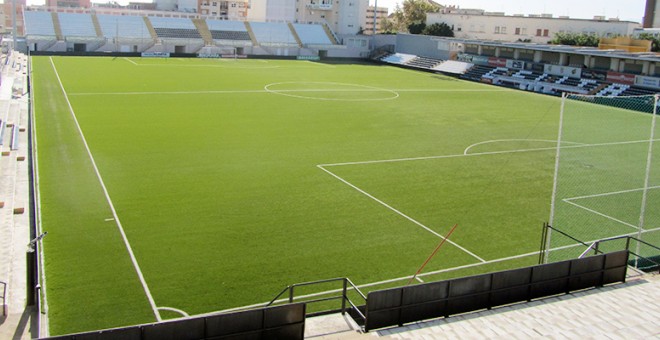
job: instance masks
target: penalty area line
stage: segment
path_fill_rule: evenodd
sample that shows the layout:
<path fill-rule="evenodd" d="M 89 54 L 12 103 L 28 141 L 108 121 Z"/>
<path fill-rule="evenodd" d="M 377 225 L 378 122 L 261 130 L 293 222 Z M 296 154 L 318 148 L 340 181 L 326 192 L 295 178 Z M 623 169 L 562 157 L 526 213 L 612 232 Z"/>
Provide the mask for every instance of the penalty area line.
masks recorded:
<path fill-rule="evenodd" d="M 449 243 L 453 245 L 481 262 L 486 262 L 485 260 L 467 249 L 451 240 L 447 239 L 443 236 L 421 223 L 400 211 L 381 200 L 372 195 L 349 182 L 341 177 L 326 169 L 322 165 L 317 165 L 317 167 L 350 187 L 373 200 L 418 226 L 436 236 L 447 241 Z"/>
<path fill-rule="evenodd" d="M 118 229 L 120 233 L 140 281 L 156 318 L 159 323 L 162 319 L 149 288 L 145 280 L 142 272 L 132 249 L 109 194 L 96 163 L 74 111 L 55 65 L 51 56 L 50 58 L 50 62 L 54 71 L 65 100 L 67 104 L 82 141 L 90 160 L 97 178 L 100 184 Z"/>

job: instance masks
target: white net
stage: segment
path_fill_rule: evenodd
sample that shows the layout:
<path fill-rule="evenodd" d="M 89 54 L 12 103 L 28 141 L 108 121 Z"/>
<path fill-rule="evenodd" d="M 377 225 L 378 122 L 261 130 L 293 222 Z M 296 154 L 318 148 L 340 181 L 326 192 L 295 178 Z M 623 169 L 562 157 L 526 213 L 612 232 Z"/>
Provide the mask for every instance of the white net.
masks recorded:
<path fill-rule="evenodd" d="M 653 157 L 660 152 L 660 132 L 656 124 L 657 112 L 657 96 L 617 97 L 601 97 L 570 95 L 565 97 L 563 103 L 557 166 L 550 223 L 553 227 L 546 243 L 547 261 L 551 262 L 575 258 L 587 249 L 585 245 L 601 239 L 627 235 L 660 246 L 660 155 Z M 641 256 L 660 256 L 653 248 L 633 240 L 629 247 L 632 252 L 639 250 Z M 627 240 L 622 239 L 603 243 L 600 248 L 604 251 L 625 249 Z"/>

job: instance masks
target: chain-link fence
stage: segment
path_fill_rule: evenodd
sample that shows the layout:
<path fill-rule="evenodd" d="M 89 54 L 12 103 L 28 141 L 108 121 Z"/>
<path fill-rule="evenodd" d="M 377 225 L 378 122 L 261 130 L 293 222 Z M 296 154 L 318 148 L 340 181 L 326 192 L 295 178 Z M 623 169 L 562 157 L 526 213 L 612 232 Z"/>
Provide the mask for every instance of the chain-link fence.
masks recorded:
<path fill-rule="evenodd" d="M 655 245 L 660 245 L 660 128 L 656 125 L 658 96 L 612 97 L 599 97 L 575 95 L 567 95 L 563 99 L 556 167 L 550 222 L 552 229 L 546 240 L 546 261 L 553 262 L 578 257 L 586 248 L 584 244 L 590 244 L 597 240 L 624 235 L 632 236 Z M 634 242 L 629 246 L 634 253 L 637 249 L 642 256 L 657 257 L 656 250 Z M 602 243 L 601 251 L 625 249 L 626 239 Z"/>

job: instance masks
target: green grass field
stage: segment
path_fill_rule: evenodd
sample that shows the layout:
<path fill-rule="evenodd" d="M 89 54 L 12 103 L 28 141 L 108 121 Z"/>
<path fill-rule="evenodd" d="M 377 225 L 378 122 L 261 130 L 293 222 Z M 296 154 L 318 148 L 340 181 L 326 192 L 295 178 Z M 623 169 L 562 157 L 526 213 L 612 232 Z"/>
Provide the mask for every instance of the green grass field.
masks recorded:
<path fill-rule="evenodd" d="M 425 281 L 534 264 L 538 260 L 541 226 L 549 217 L 560 99 L 462 81 L 444 76 L 370 64 L 319 63 L 307 61 L 33 57 L 35 116 L 42 229 L 49 232 L 43 243 L 50 333 L 59 334 L 142 323 L 181 316 L 175 309 L 191 315 L 267 302 L 288 284 L 344 276 L 369 289 L 405 284 L 454 224 L 459 224 L 451 239 L 425 269 Z M 571 142 L 590 143 L 588 136 L 575 136 Z M 398 278 L 402 280 L 369 285 Z"/>

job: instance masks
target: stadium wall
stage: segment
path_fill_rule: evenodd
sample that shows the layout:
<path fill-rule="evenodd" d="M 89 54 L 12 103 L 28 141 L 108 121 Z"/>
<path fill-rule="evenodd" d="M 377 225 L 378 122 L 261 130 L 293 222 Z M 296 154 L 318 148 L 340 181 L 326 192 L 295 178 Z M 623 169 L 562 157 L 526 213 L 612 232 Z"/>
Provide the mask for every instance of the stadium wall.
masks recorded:
<path fill-rule="evenodd" d="M 450 43 L 446 40 L 439 37 L 422 35 L 402 34 L 401 33 L 396 35 L 396 52 L 398 53 L 413 54 L 419 56 L 445 60 L 451 59 L 450 47 Z"/>

